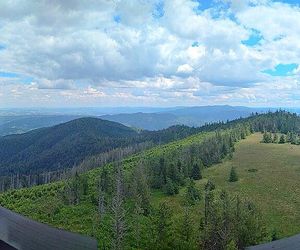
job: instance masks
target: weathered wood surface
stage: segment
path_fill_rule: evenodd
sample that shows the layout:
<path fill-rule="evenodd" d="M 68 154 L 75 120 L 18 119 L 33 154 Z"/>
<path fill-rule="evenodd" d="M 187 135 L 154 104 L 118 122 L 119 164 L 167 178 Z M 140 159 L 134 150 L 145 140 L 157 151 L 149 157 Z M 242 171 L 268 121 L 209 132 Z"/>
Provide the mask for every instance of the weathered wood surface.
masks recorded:
<path fill-rule="evenodd" d="M 300 234 L 294 236 L 278 240 L 263 244 L 254 246 L 252 246 L 245 249 L 249 250 L 299 250 L 300 248 Z"/>
<path fill-rule="evenodd" d="M 97 250 L 97 241 L 92 238 L 51 227 L 45 224 L 40 223 L 20 215 L 2 207 L 0 207 L 0 242 L 5 245 L 5 243 L 16 249 L 21 250 L 84 250 Z"/>

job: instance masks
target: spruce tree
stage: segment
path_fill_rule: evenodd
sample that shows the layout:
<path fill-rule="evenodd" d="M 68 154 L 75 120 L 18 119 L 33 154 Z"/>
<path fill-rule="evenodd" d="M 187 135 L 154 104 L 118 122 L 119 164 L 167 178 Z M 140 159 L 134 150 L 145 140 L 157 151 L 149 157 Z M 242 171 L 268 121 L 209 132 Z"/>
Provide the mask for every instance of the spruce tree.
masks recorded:
<path fill-rule="evenodd" d="M 274 133 L 273 139 L 273 143 L 278 143 L 278 137 L 277 133 Z"/>
<path fill-rule="evenodd" d="M 186 203 L 189 205 L 194 205 L 196 201 L 200 200 L 201 197 L 200 192 L 195 186 L 195 182 L 192 180 L 191 179 L 187 187 L 186 194 Z"/>
<path fill-rule="evenodd" d="M 179 190 L 179 186 L 175 183 L 169 178 L 167 178 L 167 182 L 164 187 L 164 190 L 167 195 L 173 195 L 178 194 Z"/>
<path fill-rule="evenodd" d="M 215 188 L 215 184 L 210 180 L 209 179 L 205 185 L 205 191 L 209 191 L 207 192 L 214 190 Z"/>
<path fill-rule="evenodd" d="M 200 167 L 198 163 L 195 163 L 193 166 L 191 175 L 192 179 L 197 180 L 203 179 L 202 178 L 201 171 Z"/>
<path fill-rule="evenodd" d="M 287 132 L 286 141 L 287 142 L 291 142 L 292 140 L 292 133 L 291 132 Z"/>
<path fill-rule="evenodd" d="M 282 134 L 280 137 L 279 143 L 282 144 L 286 143 L 285 142 L 285 136 Z"/>
<path fill-rule="evenodd" d="M 195 243 L 196 245 L 195 238 L 195 228 L 193 224 L 193 221 L 191 212 L 189 207 L 185 207 L 184 210 L 184 214 L 180 221 L 179 228 L 179 233 L 181 244 L 180 243 L 181 248 L 179 249 L 194 249 Z"/>
<path fill-rule="evenodd" d="M 234 167 L 232 167 L 230 173 L 229 178 L 229 182 L 234 182 L 238 181 L 238 177 Z"/>
<path fill-rule="evenodd" d="M 272 142 L 272 138 L 271 133 L 267 133 L 266 130 L 263 135 L 263 142 L 266 143 L 271 143 Z"/>
<path fill-rule="evenodd" d="M 159 208 L 156 212 L 155 225 L 156 223 L 156 232 L 155 247 L 152 248 L 155 249 L 167 249 L 169 248 L 170 238 L 170 228 L 172 224 L 171 217 L 172 217 L 172 213 L 171 209 L 167 203 L 163 202 L 159 204 Z"/>

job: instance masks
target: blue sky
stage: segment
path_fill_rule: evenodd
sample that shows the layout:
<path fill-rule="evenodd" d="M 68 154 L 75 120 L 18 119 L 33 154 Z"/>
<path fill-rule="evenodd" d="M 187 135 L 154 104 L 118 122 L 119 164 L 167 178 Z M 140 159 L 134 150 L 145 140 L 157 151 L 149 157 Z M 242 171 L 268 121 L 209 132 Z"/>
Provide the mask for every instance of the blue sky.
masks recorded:
<path fill-rule="evenodd" d="M 294 74 L 293 71 L 297 69 L 299 66 L 298 64 L 294 63 L 290 64 L 280 64 L 276 65 L 276 67 L 272 69 L 268 69 L 263 71 L 263 73 L 270 74 L 268 75 L 275 76 L 281 76 L 279 77 L 285 76 L 289 76 Z"/>
<path fill-rule="evenodd" d="M 15 78 L 19 75 L 18 74 L 10 72 L 0 72 L 0 77 L 7 78 Z"/>
<path fill-rule="evenodd" d="M 86 1 L 32 1 L 13 0 L 2 2 L 0 10 L 0 107 L 24 107 L 40 106 L 49 107 L 98 106 L 163 106 L 227 104 L 232 105 L 261 106 L 300 106 L 300 92 L 299 88 L 300 74 L 300 21 L 300 1 L 292 0 L 273 1 L 269 0 L 170 0 Z"/>

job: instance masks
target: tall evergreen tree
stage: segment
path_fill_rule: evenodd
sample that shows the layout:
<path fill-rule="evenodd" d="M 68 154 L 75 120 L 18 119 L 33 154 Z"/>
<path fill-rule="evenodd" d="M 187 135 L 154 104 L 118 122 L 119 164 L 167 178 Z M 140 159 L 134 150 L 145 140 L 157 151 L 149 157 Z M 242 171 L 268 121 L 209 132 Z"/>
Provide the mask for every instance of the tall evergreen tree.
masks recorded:
<path fill-rule="evenodd" d="M 234 167 L 232 167 L 229 175 L 229 180 L 228 178 L 229 182 L 234 182 L 238 181 L 238 177 L 236 171 Z"/>
<path fill-rule="evenodd" d="M 280 137 L 279 142 L 280 144 L 284 144 L 286 140 L 285 141 L 285 136 L 282 134 Z"/>
<path fill-rule="evenodd" d="M 186 190 L 185 201 L 188 205 L 193 205 L 201 198 L 200 191 L 196 188 L 195 183 L 192 179 L 189 182 L 189 183 Z"/>
<path fill-rule="evenodd" d="M 272 142 L 274 143 L 278 143 L 278 137 L 277 133 L 274 133 L 273 140 Z"/>
<path fill-rule="evenodd" d="M 150 200 L 151 192 L 148 184 L 148 180 L 144 166 L 142 162 L 139 162 L 138 166 L 133 170 L 132 179 L 133 196 L 136 201 L 140 201 L 139 205 L 143 211 L 143 215 L 148 215 L 150 212 L 151 207 Z"/>
<path fill-rule="evenodd" d="M 200 170 L 200 165 L 201 164 L 195 163 L 193 166 L 191 174 L 192 179 L 197 180 L 198 180 L 202 179 L 201 168 Z"/>
<path fill-rule="evenodd" d="M 272 138 L 271 133 L 269 133 L 265 131 L 263 135 L 263 142 L 266 143 L 271 143 L 272 142 Z"/>
<path fill-rule="evenodd" d="M 180 246 L 179 249 L 194 249 L 196 244 L 195 239 L 195 228 L 193 224 L 193 221 L 190 209 L 189 207 L 185 207 L 183 216 L 180 221 L 179 226 L 179 231 L 180 243 L 176 243 Z"/>
<path fill-rule="evenodd" d="M 170 249 L 170 230 L 172 223 L 171 219 L 172 215 L 172 212 L 170 208 L 167 204 L 168 203 L 164 202 L 159 204 L 159 208 L 156 212 L 156 238 L 155 245 L 154 249 Z"/>
<path fill-rule="evenodd" d="M 174 195 L 179 193 L 179 186 L 169 178 L 167 178 L 167 181 L 164 187 L 164 190 L 167 195 Z"/>

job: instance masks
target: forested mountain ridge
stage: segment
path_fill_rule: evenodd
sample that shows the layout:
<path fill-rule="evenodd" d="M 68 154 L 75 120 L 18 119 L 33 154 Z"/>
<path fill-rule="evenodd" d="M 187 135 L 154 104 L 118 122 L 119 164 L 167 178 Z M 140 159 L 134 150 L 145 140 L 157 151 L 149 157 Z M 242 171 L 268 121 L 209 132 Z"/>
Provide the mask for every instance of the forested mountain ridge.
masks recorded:
<path fill-rule="evenodd" d="M 84 158 L 87 154 L 91 154 L 105 151 L 118 146 L 128 145 L 135 136 L 137 136 L 137 132 L 123 125 L 103 120 L 92 118 L 82 118 L 58 125 L 53 127 L 34 130 L 24 134 L 7 136 L 0 138 L 0 156 L 2 173 L 6 171 L 16 171 L 23 172 L 35 170 L 52 170 L 67 166 L 71 167 Z"/>
<path fill-rule="evenodd" d="M 0 204 L 4 206 L 43 222 L 59 227 L 93 236 L 98 239 L 100 249 L 113 249 L 117 243 L 119 249 L 242 249 L 246 246 L 252 245 L 272 239 L 271 232 L 266 229 L 263 218 L 258 211 L 255 205 L 241 197 L 237 197 L 223 190 L 210 181 L 206 179 L 204 190 L 194 184 L 203 177 L 203 171 L 215 164 L 231 158 L 234 153 L 236 143 L 254 132 L 273 131 L 282 133 L 289 132 L 299 133 L 299 117 L 289 113 L 280 111 L 261 115 L 254 115 L 246 119 L 240 119 L 227 123 L 212 124 L 199 129 L 204 132 L 164 145 L 158 146 L 127 158 L 121 162 L 98 168 L 81 175 L 76 174 L 72 180 L 44 185 L 28 189 L 15 190 L 0 195 Z"/>
<path fill-rule="evenodd" d="M 82 162 L 86 157 L 110 151 L 114 149 L 137 145 L 144 142 L 155 143 L 165 143 L 175 139 L 183 138 L 190 134 L 198 132 L 195 129 L 184 126 L 175 126 L 159 131 L 145 131 L 139 132 L 133 129 L 118 123 L 96 118 L 80 118 L 69 122 L 50 127 L 33 130 L 23 134 L 5 136 L 0 138 L 0 171 L 1 175 L 5 175 L 13 173 L 25 174 L 69 168 Z"/>
<path fill-rule="evenodd" d="M 0 115 L 0 136 L 3 136 L 13 134 L 18 134 L 27 132 L 31 130 L 46 127 L 54 126 L 58 124 L 67 122 L 81 117 L 83 116 L 75 115 L 35 115 L 37 114 L 31 115 L 27 114 L 23 115 L 12 115 L 8 116 L 8 115 L 1 116 L 1 113 Z"/>
<path fill-rule="evenodd" d="M 178 193 L 179 187 L 187 185 L 189 178 L 192 180 L 200 178 L 198 174 L 204 166 L 208 167 L 220 161 L 232 151 L 234 141 L 230 139 L 232 134 L 237 141 L 250 132 L 245 127 L 239 126 L 235 129 L 217 132 L 204 132 L 164 145 L 159 146 L 123 160 L 121 164 L 109 164 L 100 169 L 96 169 L 82 175 L 75 175 L 74 179 L 35 187 L 28 189 L 22 189 L 9 192 L 0 195 L 0 204 L 8 208 L 46 223 L 73 231 L 79 232 L 97 237 L 100 249 L 114 249 L 115 239 L 119 241 L 118 236 L 124 239 L 120 242 L 125 246 L 119 249 L 171 249 L 182 244 L 186 247 L 187 241 L 173 240 L 167 228 L 162 229 L 167 231 L 169 236 L 166 238 L 159 236 L 156 228 L 160 222 L 157 216 L 167 215 L 165 222 L 169 224 L 171 210 L 167 204 L 161 203 L 158 208 L 152 201 L 153 194 L 151 190 L 159 190 L 169 196 Z M 198 200 L 197 190 L 189 199 L 190 205 Z M 121 225 L 119 229 L 114 228 L 114 221 L 120 220 Z M 212 192 L 214 188 L 212 183 L 207 186 L 208 192 Z M 194 240 L 190 239 L 191 247 L 182 249 L 194 249 Z M 182 207 L 177 214 L 182 217 Z M 142 237 L 136 240 L 137 234 Z M 135 224 L 141 228 L 135 228 Z M 13 202 L 12 196 L 17 203 Z M 211 219 L 207 218 L 207 223 Z"/>

